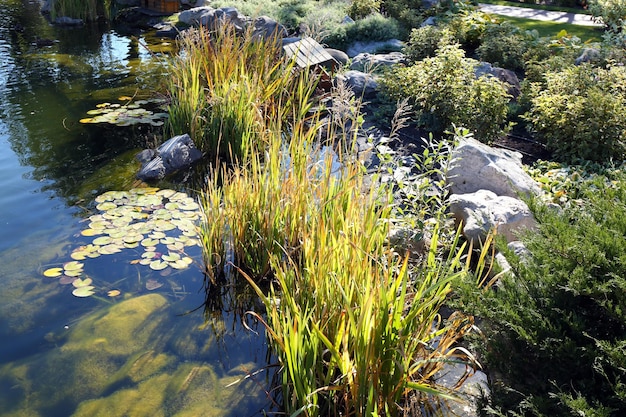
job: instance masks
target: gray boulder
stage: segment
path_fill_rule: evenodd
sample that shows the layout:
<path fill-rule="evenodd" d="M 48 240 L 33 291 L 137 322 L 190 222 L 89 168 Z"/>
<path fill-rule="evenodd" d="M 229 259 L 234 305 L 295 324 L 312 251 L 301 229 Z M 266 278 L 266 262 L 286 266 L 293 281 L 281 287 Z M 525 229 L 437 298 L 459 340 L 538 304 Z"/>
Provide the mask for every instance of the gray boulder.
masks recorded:
<path fill-rule="evenodd" d="M 482 62 L 475 68 L 475 74 L 477 78 L 483 75 L 490 75 L 507 84 L 507 93 L 511 96 L 513 100 L 517 100 L 521 93 L 521 85 L 518 77 L 513 71 L 497 67 L 493 67 L 490 63 Z"/>
<path fill-rule="evenodd" d="M 457 147 L 453 150 L 452 159 L 446 181 L 450 186 L 451 193 L 456 194 L 472 193 L 481 190 L 489 190 L 500 196 L 516 197 L 520 195 L 540 195 L 542 192 L 539 185 L 523 170 L 522 155 L 518 152 L 493 148 L 474 139 L 470 138 L 461 140 Z"/>
<path fill-rule="evenodd" d="M 479 190 L 473 193 L 463 194 L 455 194 L 450 197 L 450 210 L 457 222 L 463 224 L 463 234 L 470 240 L 484 240 L 489 232 L 493 229 L 497 229 L 497 234 L 506 238 L 507 242 L 517 241 L 516 232 L 525 229 L 533 229 L 538 225 L 526 203 L 513 197 L 497 195 L 491 191 L 485 190 Z"/>
<path fill-rule="evenodd" d="M 246 16 L 242 14 L 234 7 L 223 7 L 215 9 L 214 13 L 207 16 L 210 16 L 208 20 L 201 24 L 211 27 L 218 27 L 223 24 L 228 23 L 234 25 L 236 31 L 240 32 L 244 31 L 247 25 L 249 20 Z"/>
<path fill-rule="evenodd" d="M 374 70 L 381 67 L 388 67 L 402 63 L 405 59 L 405 55 L 401 52 L 391 52 L 386 54 L 377 54 L 363 53 L 359 54 L 353 58 L 350 68 L 351 70 L 365 71 Z"/>
<path fill-rule="evenodd" d="M 581 54 L 575 60 L 575 65 L 579 65 L 583 63 L 592 62 L 598 62 L 601 58 L 601 51 L 596 48 L 584 48 Z"/>
<path fill-rule="evenodd" d="M 194 26 L 199 25 L 205 15 L 209 15 L 213 13 L 215 9 L 211 7 L 205 6 L 203 7 L 197 7 L 187 10 L 180 12 L 178 18 L 180 22 L 186 24 L 190 26 Z M 209 18 L 207 17 L 205 20 Z"/>
<path fill-rule="evenodd" d="M 188 134 L 184 134 L 171 138 L 160 146 L 154 151 L 146 150 L 139 153 L 136 158 L 144 164 L 136 176 L 143 181 L 162 179 L 168 175 L 182 169 L 190 167 L 192 164 L 202 158 L 202 152 L 196 148 L 194 143 Z"/>
<path fill-rule="evenodd" d="M 275 20 L 267 16 L 261 16 L 254 19 L 253 24 L 254 28 L 253 33 L 254 36 L 259 37 L 265 39 L 275 36 L 279 38 L 285 38 L 288 34 L 287 29 L 282 25 Z"/>
<path fill-rule="evenodd" d="M 376 80 L 372 75 L 358 71 L 351 70 L 341 74 L 337 74 L 335 82 L 343 82 L 357 97 L 370 98 L 374 96 L 378 88 L 378 84 Z"/>
<path fill-rule="evenodd" d="M 348 64 L 349 60 L 350 59 L 346 53 L 340 50 L 335 49 L 331 48 L 324 48 L 327 53 L 338 63 L 342 66 Z"/>

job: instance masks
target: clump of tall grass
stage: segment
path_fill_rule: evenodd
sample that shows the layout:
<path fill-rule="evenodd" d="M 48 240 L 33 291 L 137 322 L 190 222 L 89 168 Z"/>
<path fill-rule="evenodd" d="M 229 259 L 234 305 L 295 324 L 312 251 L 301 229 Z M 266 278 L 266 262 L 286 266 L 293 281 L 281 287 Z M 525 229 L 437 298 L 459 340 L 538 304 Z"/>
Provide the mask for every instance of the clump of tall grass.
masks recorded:
<path fill-rule="evenodd" d="M 247 163 L 221 175 L 221 183 L 216 180 L 209 184 L 202 198 L 205 216 L 201 234 L 210 274 L 218 274 L 230 247 L 237 265 L 264 301 L 267 314 L 253 313 L 266 323 L 270 340 L 281 366 L 283 404 L 288 414 L 300 413 L 307 416 L 328 415 L 400 415 L 400 405 L 413 395 L 452 396 L 450 391 L 437 386 L 434 376 L 449 361 L 471 361 L 470 355 L 454 345 L 471 327 L 471 319 L 456 314 L 445 320 L 439 314 L 455 280 L 465 274 L 460 255 L 440 256 L 437 229 L 433 232 L 430 249 L 422 264 L 410 268 L 406 260 L 397 257 L 386 244 L 391 206 L 389 188 L 365 188 L 365 172 L 355 159 L 340 154 L 341 168 L 337 170 L 331 153 L 323 154 L 315 143 L 318 124 L 303 113 L 292 117 L 287 126 L 277 119 L 267 133 L 268 146 L 263 157 L 251 155 Z M 260 277 L 271 277 L 271 290 L 267 294 L 257 282 Z M 301 93 L 294 100 L 303 100 L 308 95 Z"/>
<path fill-rule="evenodd" d="M 250 147 L 258 151 L 263 149 L 264 132 L 267 128 L 266 122 L 274 118 L 272 114 L 287 92 L 291 90 L 296 79 L 293 75 L 293 63 L 282 57 L 280 41 L 274 37 L 264 39 L 253 36 L 252 28 L 239 35 L 232 24 L 223 24 L 215 28 L 203 28 L 188 30 L 180 38 L 182 53 L 174 60 L 168 88 L 170 96 L 168 134 L 189 133 L 200 150 L 216 157 L 238 159 L 249 153 Z"/>
<path fill-rule="evenodd" d="M 85 21 L 97 21 L 99 14 L 109 19 L 111 18 L 112 2 L 111 0 L 52 0 L 51 7 L 50 6 L 51 17 L 53 20 L 60 16 L 64 16 L 81 19 Z"/>
<path fill-rule="evenodd" d="M 207 274 L 216 283 L 229 265 L 235 265 L 264 302 L 265 312 L 251 313 L 266 325 L 272 347 L 281 366 L 282 388 L 281 400 L 290 415 L 399 415 L 400 405 L 417 396 L 450 395 L 449 391 L 436 385 L 434 376 L 448 361 L 472 361 L 469 354 L 454 344 L 471 328 L 471 319 L 456 314 L 444 320 L 439 313 L 456 279 L 466 273 L 459 251 L 443 257 L 440 251 L 438 227 L 432 233 L 430 250 L 419 265 L 411 265 L 386 245 L 392 210 L 392 187 L 373 180 L 381 186 L 366 186 L 365 170 L 350 151 L 355 135 L 341 123 L 323 123 L 321 110 L 313 111 L 315 81 L 303 73 L 295 77 L 292 66 L 264 58 L 276 52 L 274 43 L 258 43 L 251 47 L 252 38 L 206 38 L 206 32 L 197 32 L 188 54 L 209 54 L 214 60 L 186 57 L 196 65 L 185 69 L 200 78 L 194 93 L 202 103 L 194 102 L 182 110 L 186 115 L 172 114 L 172 120 L 186 120 L 204 143 L 213 143 L 218 153 L 226 151 L 218 146 L 225 137 L 208 140 L 212 117 L 224 117 L 219 101 L 232 99 L 221 89 L 228 85 L 232 92 L 251 79 L 250 68 L 260 71 L 257 84 L 273 85 L 264 95 L 248 97 L 246 107 L 230 113 L 230 123 L 241 123 L 255 143 L 240 147 L 236 164 L 214 165 L 211 178 L 200 198 L 205 217 L 200 227 Z M 328 133 L 323 143 L 338 144 L 338 150 L 330 151 L 319 142 L 323 125 Z M 359 108 L 351 110 L 352 126 L 358 126 Z M 223 48 L 228 45 L 221 58 L 210 48 Z M 262 60 L 262 64 L 241 60 L 243 56 Z M 270 282 L 269 292 L 262 290 L 262 279 Z"/>

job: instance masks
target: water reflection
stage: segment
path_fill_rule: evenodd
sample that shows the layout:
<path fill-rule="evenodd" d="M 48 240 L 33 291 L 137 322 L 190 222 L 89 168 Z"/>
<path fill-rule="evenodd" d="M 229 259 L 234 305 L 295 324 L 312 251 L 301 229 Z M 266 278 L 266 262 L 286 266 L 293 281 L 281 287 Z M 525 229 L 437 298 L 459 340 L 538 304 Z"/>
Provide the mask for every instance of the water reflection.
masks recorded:
<path fill-rule="evenodd" d="M 157 88 L 168 69 L 141 45 L 154 42 L 143 35 L 133 38 L 102 27 L 60 28 L 49 25 L 38 12 L 36 0 L 0 0 L 0 231 L 0 356 L 0 415 L 61 416 L 199 416 L 246 416 L 273 409 L 268 393 L 274 370 L 254 373 L 267 365 L 267 348 L 263 328 L 242 313 L 247 308 L 257 308 L 255 298 L 236 298 L 235 285 L 207 291 L 201 266 L 167 276 L 130 262 L 136 254 L 126 252 L 86 263 L 85 271 L 102 289 L 114 286 L 123 289 L 122 296 L 82 299 L 72 296 L 72 287 L 42 276 L 42 270 L 69 261 L 70 252 L 87 241 L 79 232 L 85 227 L 80 222 L 95 195 L 109 189 L 131 188 L 124 182 L 133 177 L 132 152 L 158 132 L 129 128 L 104 128 L 77 123 L 96 104 L 117 99 L 120 95 L 140 96 Z M 154 278 L 165 284 L 157 289 L 147 289 L 146 282 Z M 51 46 L 36 47 L 36 38 L 56 40 Z"/>
<path fill-rule="evenodd" d="M 81 181 L 90 176 L 106 163 L 131 149 L 142 147 L 148 139 L 152 141 L 160 132 L 143 126 L 120 129 L 84 126 L 77 122 L 99 102 L 116 100 L 122 94 L 139 98 L 147 97 L 158 87 L 167 70 L 164 61 L 139 51 L 140 43 L 149 44 L 149 40 L 122 36 L 101 26 L 89 26 L 78 28 L 62 28 L 50 26 L 33 8 L 24 7 L 14 20 L 5 20 L 9 26 L 0 30 L 10 35 L 0 45 L 3 63 L 0 73 L 2 84 L 3 101 L 0 107 L 10 134 L 11 146 L 23 165 L 33 166 L 32 179 L 50 182 L 46 185 L 72 204 L 85 196 L 78 195 Z M 55 40 L 51 46 L 39 47 L 34 44 L 34 39 L 44 37 Z M 106 182 L 92 193 L 109 188 Z"/>

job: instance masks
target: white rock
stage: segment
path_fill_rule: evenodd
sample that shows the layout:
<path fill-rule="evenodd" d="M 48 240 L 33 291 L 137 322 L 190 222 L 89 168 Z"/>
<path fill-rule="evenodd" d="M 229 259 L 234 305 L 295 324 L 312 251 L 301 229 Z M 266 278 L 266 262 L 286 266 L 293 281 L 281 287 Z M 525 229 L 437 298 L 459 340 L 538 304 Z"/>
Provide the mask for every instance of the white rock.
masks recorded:
<path fill-rule="evenodd" d="M 505 237 L 508 243 L 517 240 L 516 233 L 522 229 L 534 229 L 537 225 L 536 220 L 527 205 L 523 201 L 507 196 L 499 196 L 488 190 L 479 190 L 473 193 L 455 194 L 450 197 L 450 210 L 457 222 L 463 222 L 463 234 L 470 240 L 484 240 L 491 229 L 497 228 L 497 234 Z"/>
<path fill-rule="evenodd" d="M 453 157 L 446 182 L 450 185 L 450 193 L 457 194 L 471 193 L 481 190 L 489 190 L 500 196 L 518 197 L 520 194 L 528 196 L 542 194 L 539 185 L 523 170 L 522 155 L 518 152 L 493 148 L 474 139 L 470 138 L 462 140 L 453 152 Z"/>

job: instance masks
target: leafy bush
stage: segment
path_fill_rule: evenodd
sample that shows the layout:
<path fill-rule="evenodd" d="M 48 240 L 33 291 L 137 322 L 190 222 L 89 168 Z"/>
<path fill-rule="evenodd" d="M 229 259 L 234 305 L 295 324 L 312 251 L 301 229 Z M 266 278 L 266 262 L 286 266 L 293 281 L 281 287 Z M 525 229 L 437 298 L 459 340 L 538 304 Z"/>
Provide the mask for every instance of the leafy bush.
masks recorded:
<path fill-rule="evenodd" d="M 404 52 L 408 61 L 413 62 L 421 60 L 425 58 L 434 56 L 438 48 L 455 43 L 455 41 L 452 33 L 447 27 L 443 27 L 431 25 L 427 25 L 422 27 L 412 30 Z"/>
<path fill-rule="evenodd" d="M 525 61 L 525 54 L 528 47 L 526 38 L 517 27 L 507 22 L 503 22 L 498 24 L 491 24 L 487 26 L 482 42 L 477 51 L 480 60 L 489 62 L 497 66 L 509 69 L 515 71 L 519 71 L 523 70 Z"/>
<path fill-rule="evenodd" d="M 577 194 L 582 199 L 560 211 L 535 203 L 531 205 L 539 224 L 538 232 L 523 235 L 522 239 L 532 255 L 520 259 L 511 253 L 507 255 L 512 267 L 512 274 L 502 278 L 496 288 L 477 288 L 473 282 L 464 286 L 458 305 L 485 319 L 482 328 L 484 339 L 478 342 L 484 349 L 483 364 L 492 370 L 491 375 L 496 377 L 489 414 L 503 415 L 562 416 L 623 416 L 626 412 L 626 239 L 626 175 L 623 170 L 614 170 L 607 175 L 579 183 Z"/>
<path fill-rule="evenodd" d="M 614 66 L 608 69 L 594 68 L 588 65 L 566 67 L 561 71 L 549 72 L 545 74 L 545 85 L 537 83 L 530 88 L 531 108 L 523 117 L 532 124 L 532 129 L 544 141 L 549 150 L 553 151 L 556 157 L 564 161 L 573 161 L 580 159 L 595 161 L 622 160 L 626 154 L 626 67 Z"/>
<path fill-rule="evenodd" d="M 453 125 L 466 127 L 482 142 L 492 142 L 508 130 L 507 117 L 509 97 L 502 82 L 490 76 L 483 76 L 476 78 L 474 70 L 479 61 L 467 58 L 463 50 L 457 45 L 447 45 L 439 49 L 435 57 L 427 58 L 408 67 L 395 68 L 382 79 L 381 83 L 387 94 L 398 101 L 406 97 L 410 98 L 418 124 L 433 132 L 440 133 L 452 128 Z"/>
<path fill-rule="evenodd" d="M 591 0 L 589 4 L 589 9 L 594 17 L 601 19 L 607 29 L 612 32 L 618 33 L 624 31 L 626 20 L 626 0 Z"/>
<path fill-rule="evenodd" d="M 407 32 L 412 28 L 418 27 L 420 23 L 424 20 L 423 13 L 422 0 L 382 0 L 381 11 L 384 15 L 394 18 L 400 23 L 403 29 Z"/>
<path fill-rule="evenodd" d="M 448 27 L 452 30 L 454 37 L 466 50 L 471 51 L 475 50 L 479 46 L 483 39 L 486 31 L 489 26 L 498 22 L 492 16 L 470 7 L 464 7 L 456 13 L 450 14 L 446 22 Z"/>
<path fill-rule="evenodd" d="M 381 0 L 352 0 L 348 10 L 349 15 L 354 19 L 361 19 L 373 13 L 378 13 L 380 10 Z"/>
<path fill-rule="evenodd" d="M 323 39 L 328 46 L 339 49 L 345 49 L 349 43 L 356 40 L 363 41 L 382 41 L 397 38 L 401 32 L 398 23 L 395 19 L 385 17 L 378 13 L 374 13 L 369 15 L 363 19 L 355 21 L 354 23 L 339 25 L 334 28 L 334 32 L 330 33 Z"/>

